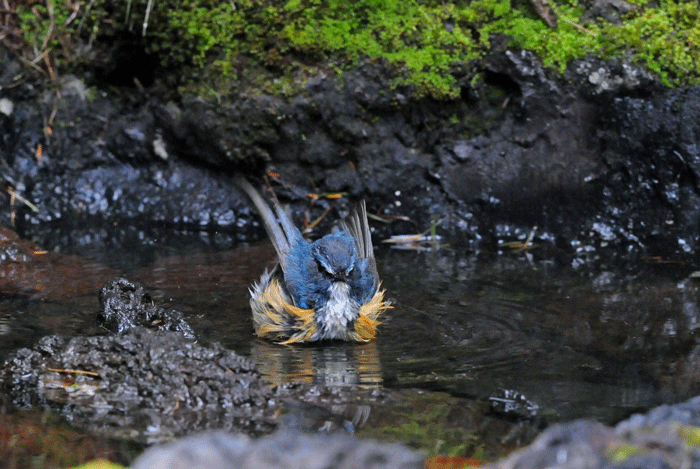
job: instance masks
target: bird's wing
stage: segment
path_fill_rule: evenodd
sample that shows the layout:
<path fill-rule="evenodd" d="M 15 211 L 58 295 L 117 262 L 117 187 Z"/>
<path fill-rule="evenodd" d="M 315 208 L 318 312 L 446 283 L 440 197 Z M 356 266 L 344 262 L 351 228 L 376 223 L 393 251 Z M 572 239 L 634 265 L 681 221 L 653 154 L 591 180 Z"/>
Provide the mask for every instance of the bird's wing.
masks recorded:
<path fill-rule="evenodd" d="M 341 229 L 345 231 L 355 239 L 356 250 L 359 258 L 367 259 L 374 281 L 376 286 L 380 280 L 377 271 L 370 231 L 367 217 L 365 200 L 357 204 L 348 216 L 340 222 Z"/>

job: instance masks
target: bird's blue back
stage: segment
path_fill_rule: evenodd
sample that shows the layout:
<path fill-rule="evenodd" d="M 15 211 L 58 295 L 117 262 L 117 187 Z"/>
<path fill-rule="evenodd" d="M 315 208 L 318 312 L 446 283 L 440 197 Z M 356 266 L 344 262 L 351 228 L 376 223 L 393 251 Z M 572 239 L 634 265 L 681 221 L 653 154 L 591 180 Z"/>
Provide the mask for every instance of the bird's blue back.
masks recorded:
<path fill-rule="evenodd" d="M 285 283 L 297 306 L 306 309 L 314 309 L 328 301 L 330 287 L 335 280 L 322 271 L 313 254 L 314 243 L 308 243 L 301 235 L 290 244 L 290 252 L 286 260 Z M 357 257 L 354 261 L 354 267 L 346 280 L 350 287 L 350 297 L 359 305 L 363 304 L 371 299 L 375 292 L 377 287 L 370 263 L 367 259 Z M 343 231 L 339 231 L 333 234 L 327 235 L 316 243 L 335 237 L 343 237 L 354 243 L 355 239 Z M 339 242 L 338 249 L 349 248 Z"/>

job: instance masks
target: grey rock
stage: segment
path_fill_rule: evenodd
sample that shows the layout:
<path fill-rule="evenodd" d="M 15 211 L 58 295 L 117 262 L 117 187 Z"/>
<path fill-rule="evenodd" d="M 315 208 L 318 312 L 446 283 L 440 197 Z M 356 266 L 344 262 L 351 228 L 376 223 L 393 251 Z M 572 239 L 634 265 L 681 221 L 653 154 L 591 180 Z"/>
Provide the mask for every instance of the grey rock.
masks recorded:
<path fill-rule="evenodd" d="M 225 468 L 288 469 L 419 469 L 424 467 L 425 456 L 400 444 L 389 444 L 368 440 L 357 439 L 344 435 L 307 435 L 291 431 L 282 431 L 269 436 L 255 440 L 243 435 L 231 435 L 224 432 L 209 432 L 164 445 L 150 448 L 132 464 L 131 469 L 221 469 Z"/>
<path fill-rule="evenodd" d="M 554 426 L 546 430 L 529 446 L 512 454 L 509 457 L 484 467 L 488 469 L 543 469 L 547 468 L 570 469 L 665 469 L 700 468 L 700 450 L 692 442 L 700 422 L 700 396 L 675 405 L 664 405 L 653 409 L 644 415 L 636 415 L 618 424 L 614 429 L 590 420 L 580 420 Z"/>

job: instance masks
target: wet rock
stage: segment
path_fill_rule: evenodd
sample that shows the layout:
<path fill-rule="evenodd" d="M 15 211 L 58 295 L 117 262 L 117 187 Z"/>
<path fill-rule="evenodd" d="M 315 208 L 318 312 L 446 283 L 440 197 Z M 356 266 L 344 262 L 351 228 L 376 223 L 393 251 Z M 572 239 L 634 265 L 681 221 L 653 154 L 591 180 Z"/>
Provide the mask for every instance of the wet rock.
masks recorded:
<path fill-rule="evenodd" d="M 163 155 L 158 153 L 156 149 L 158 138 L 153 122 L 154 118 L 151 112 L 146 109 L 142 109 L 136 114 L 129 114 L 122 116 L 117 116 L 109 125 L 107 129 L 105 147 L 112 153 L 129 162 L 144 164 L 154 161 L 154 155 L 163 159 L 167 159 L 167 153 Z"/>
<path fill-rule="evenodd" d="M 597 422 L 582 420 L 567 424 L 554 426 L 547 430 L 541 435 L 526 449 L 517 452 L 504 460 L 485 467 L 504 469 L 508 468 L 531 469 L 552 467 L 553 463 L 559 468 L 598 468 L 603 466 L 605 459 L 602 453 L 608 443 L 615 439 L 612 430 Z"/>
<path fill-rule="evenodd" d="M 22 67 L 18 60 L 12 60 L 11 53 L 8 48 L 4 48 L 0 53 L 0 88 L 4 93 L 7 88 L 12 89 L 11 85 L 18 75 L 21 73 Z"/>
<path fill-rule="evenodd" d="M 690 254 L 694 250 L 698 240 L 697 219 L 697 191 L 692 156 L 698 130 L 697 108 L 700 102 L 697 89 L 673 90 L 661 89 L 647 72 L 620 62 L 586 58 L 572 64 L 566 72 L 571 84 L 567 86 L 550 78 L 529 54 L 504 52 L 489 62 L 493 75 L 510 77 L 518 87 L 512 97 L 517 105 L 502 123 L 494 127 L 485 141 L 466 141 L 468 152 L 461 146 L 455 151 L 449 145 L 441 156 L 442 168 L 439 173 L 445 190 L 461 200 L 479 200 L 488 209 L 485 214 L 496 224 L 536 225 L 560 237 L 559 247 L 570 246 L 572 242 L 585 243 L 611 263 L 622 264 L 625 256 L 637 257 L 651 251 L 669 256 Z M 607 226 L 606 237 L 600 237 L 594 226 Z M 458 162 L 465 154 L 470 156 L 462 162 Z"/>
<path fill-rule="evenodd" d="M 544 432 L 529 446 L 496 463 L 484 466 L 491 469 L 540 469 L 555 467 L 564 469 L 661 468 L 696 468 L 700 459 L 700 448 L 696 445 L 699 432 L 700 396 L 680 404 L 662 406 L 643 415 L 638 415 L 620 423 L 613 429 L 591 420 L 580 420 L 551 427 Z"/>
<path fill-rule="evenodd" d="M 632 432 L 636 430 L 669 422 L 677 422 L 682 424 L 700 427 L 700 395 L 683 403 L 672 405 L 663 405 L 653 409 L 645 414 L 636 414 L 628 419 L 620 423 L 616 427 L 616 432 L 621 433 Z"/>
<path fill-rule="evenodd" d="M 637 5 L 632 5 L 623 0 L 595 0 L 590 8 L 585 12 L 580 21 L 583 22 L 600 19 L 601 18 L 608 22 L 619 25 L 622 24 L 622 17 L 639 8 Z"/>
<path fill-rule="evenodd" d="M 626 63 L 612 60 L 606 61 L 596 58 L 589 57 L 575 61 L 568 69 L 567 75 L 580 81 L 582 91 L 591 96 L 604 94 L 646 92 L 654 88 L 654 81 L 652 76 L 643 69 Z"/>
<path fill-rule="evenodd" d="M 362 62 L 340 78 L 321 72 L 292 98 L 241 93 L 217 98 L 190 97 L 168 101 L 157 88 L 119 97 L 87 86 L 74 76 L 60 82 L 62 94 L 36 92 L 12 96 L 13 113 L 0 115 L 1 149 L 6 156 L 0 176 L 39 209 L 37 213 L 24 206 L 0 215 L 7 224 L 15 216 L 20 233 L 46 245 L 79 251 L 102 236 L 124 246 L 135 237 L 144 246 L 176 230 L 218 234 L 206 241 L 225 239 L 227 245 L 261 236 L 249 204 L 232 183 L 230 175 L 238 170 L 257 176 L 268 170 L 278 174 L 277 195 L 309 211 L 307 219 L 316 219 L 331 205 L 347 211 L 350 200 L 316 201 L 309 206 L 307 194 L 343 192 L 351 198 L 367 198 L 369 211 L 394 222 L 378 228 L 390 235 L 424 231 L 434 219 L 438 228 L 462 237 L 465 248 L 476 247 L 477 242 L 497 244 L 497 238 L 509 231 L 529 231 L 534 225 L 549 234 L 543 241 L 559 250 L 558 260 L 579 267 L 596 259 L 635 258 L 651 253 L 672 255 L 693 253 L 700 240 L 698 228 L 697 109 L 700 97 L 694 88 L 676 91 L 661 89 L 651 75 L 627 63 L 586 57 L 571 64 L 563 78 L 549 71 L 533 53 L 509 48 L 506 40 L 493 38 L 493 52 L 483 61 L 484 82 L 473 86 L 465 84 L 462 97 L 446 103 L 412 97 L 410 87 L 392 89 L 389 72 L 378 63 Z M 595 7 L 625 9 L 624 1 L 597 2 Z M 573 246 L 585 246 L 595 253 L 581 256 Z M 127 226 L 151 227 L 122 235 Z M 98 228 L 86 220 L 104 222 Z M 111 229 L 117 221 L 119 237 Z M 609 227 L 601 237 L 599 226 Z"/>
<path fill-rule="evenodd" d="M 95 434 L 144 442 L 156 442 L 204 429 L 215 428 L 248 433 L 265 433 L 276 427 L 273 416 L 276 407 L 272 392 L 259 374 L 252 362 L 217 344 L 207 346 L 199 345 L 174 332 L 156 332 L 141 328 L 132 328 L 119 335 L 65 339 L 57 336 L 46 336 L 31 349 L 20 349 L 6 361 L 0 373 L 0 382 L 14 404 L 21 407 L 33 405 L 51 406 L 75 425 Z"/>
<path fill-rule="evenodd" d="M 149 449 L 132 464 L 132 469 L 225 468 L 318 469 L 331 467 L 339 469 L 392 468 L 401 469 L 424 468 L 424 455 L 399 444 L 389 444 L 357 439 L 341 435 L 330 436 L 301 434 L 296 432 L 284 431 L 256 440 L 240 435 L 231 435 L 221 432 L 207 433 L 166 445 Z"/>
<path fill-rule="evenodd" d="M 218 239 L 228 237 L 240 240 L 250 236 L 249 224 L 242 221 L 252 216 L 246 200 L 226 177 L 218 177 L 205 167 L 196 167 L 168 152 L 148 99 L 143 96 L 131 96 L 118 102 L 113 95 L 86 85 L 75 77 L 63 79 L 60 96 L 53 92 L 14 101 L 14 112 L 0 119 L 3 136 L 0 145 L 4 158 L 0 176 L 24 200 L 28 200 L 32 206 L 18 203 L 0 213 L 3 223 L 14 223 L 23 237 L 29 237 L 50 248 L 59 245 L 66 251 L 83 252 L 85 247 L 100 241 L 117 249 L 124 244 L 130 244 L 131 255 L 149 255 L 141 252 L 159 233 L 188 229 L 197 232 L 215 229 L 219 231 Z M 139 242 L 131 242 L 128 227 L 139 228 L 134 236 Z"/>
<path fill-rule="evenodd" d="M 107 282 L 99 292 L 100 310 L 99 318 L 102 326 L 111 331 L 121 333 L 134 327 L 141 326 L 150 328 L 160 331 L 173 331 L 180 332 L 185 337 L 191 339 L 195 338 L 192 328 L 184 319 L 181 312 L 174 310 L 166 310 L 155 305 L 149 294 L 145 292 L 144 287 L 137 283 L 133 283 L 121 277 L 117 277 Z"/>
<path fill-rule="evenodd" d="M 250 169 L 256 159 L 267 161 L 272 150 L 279 142 L 277 123 L 285 118 L 281 100 L 269 96 L 247 96 L 237 100 L 221 103 L 195 98 L 186 99 L 178 105 L 171 102 L 164 106 L 154 106 L 153 110 L 158 128 L 162 129 L 166 146 L 170 152 L 183 158 L 230 172 L 236 169 Z"/>
<path fill-rule="evenodd" d="M 617 97 L 611 101 L 609 110 L 602 119 L 600 133 L 608 138 L 608 148 L 604 156 L 609 169 L 605 201 L 607 206 L 603 221 L 634 234 L 644 246 L 659 249 L 661 244 L 669 244 L 679 252 L 690 253 L 697 245 L 700 233 L 696 230 L 696 221 L 700 215 L 700 198 L 698 194 L 700 167 L 698 160 L 697 143 L 700 137 L 700 87 L 682 90 L 658 92 L 649 97 Z M 624 228 L 619 223 L 624 218 Z M 617 233 L 617 239 L 624 237 Z"/>
<path fill-rule="evenodd" d="M 525 119 L 511 119 L 488 138 L 482 136 L 467 140 L 459 140 L 440 148 L 440 164 L 436 172 L 444 191 L 453 199 L 472 204 L 485 204 L 497 218 L 540 225 L 544 218 L 557 218 L 575 198 L 579 204 L 577 212 L 569 211 L 570 221 L 595 209 L 597 189 L 586 178 L 600 170 L 596 157 L 597 150 L 593 116 L 596 108 L 580 101 L 568 107 L 569 115 L 547 118 L 542 115 L 528 113 Z"/>
<path fill-rule="evenodd" d="M 36 245 L 22 241 L 13 231 L 6 228 L 0 227 L 0 262 L 4 263 L 5 262 L 24 263 L 34 259 L 39 249 Z"/>
<path fill-rule="evenodd" d="M 539 416 L 540 410 L 539 406 L 530 400 L 520 392 L 513 390 L 505 389 L 501 389 L 496 391 L 489 396 L 489 401 L 493 412 L 506 418 L 516 420 L 527 420 L 536 421 L 542 418 Z"/>

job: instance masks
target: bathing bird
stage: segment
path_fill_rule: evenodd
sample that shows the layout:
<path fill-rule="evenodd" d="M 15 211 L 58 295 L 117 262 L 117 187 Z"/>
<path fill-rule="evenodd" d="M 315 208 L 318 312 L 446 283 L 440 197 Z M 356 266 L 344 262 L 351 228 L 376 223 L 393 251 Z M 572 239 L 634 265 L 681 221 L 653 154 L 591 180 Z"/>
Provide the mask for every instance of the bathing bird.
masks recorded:
<path fill-rule="evenodd" d="M 380 315 L 391 306 L 384 299 L 384 290 L 381 291 L 364 201 L 355 206 L 347 218 L 341 221 L 338 229 L 312 242 L 306 240 L 276 199 L 270 205 L 256 189 L 243 177 L 237 181 L 253 202 L 262 219 L 268 235 L 277 253 L 279 264 L 271 271 L 265 271 L 259 280 L 250 289 L 250 301 L 255 332 L 260 337 L 288 344 L 337 339 L 348 341 L 365 342 L 375 338 Z"/>

